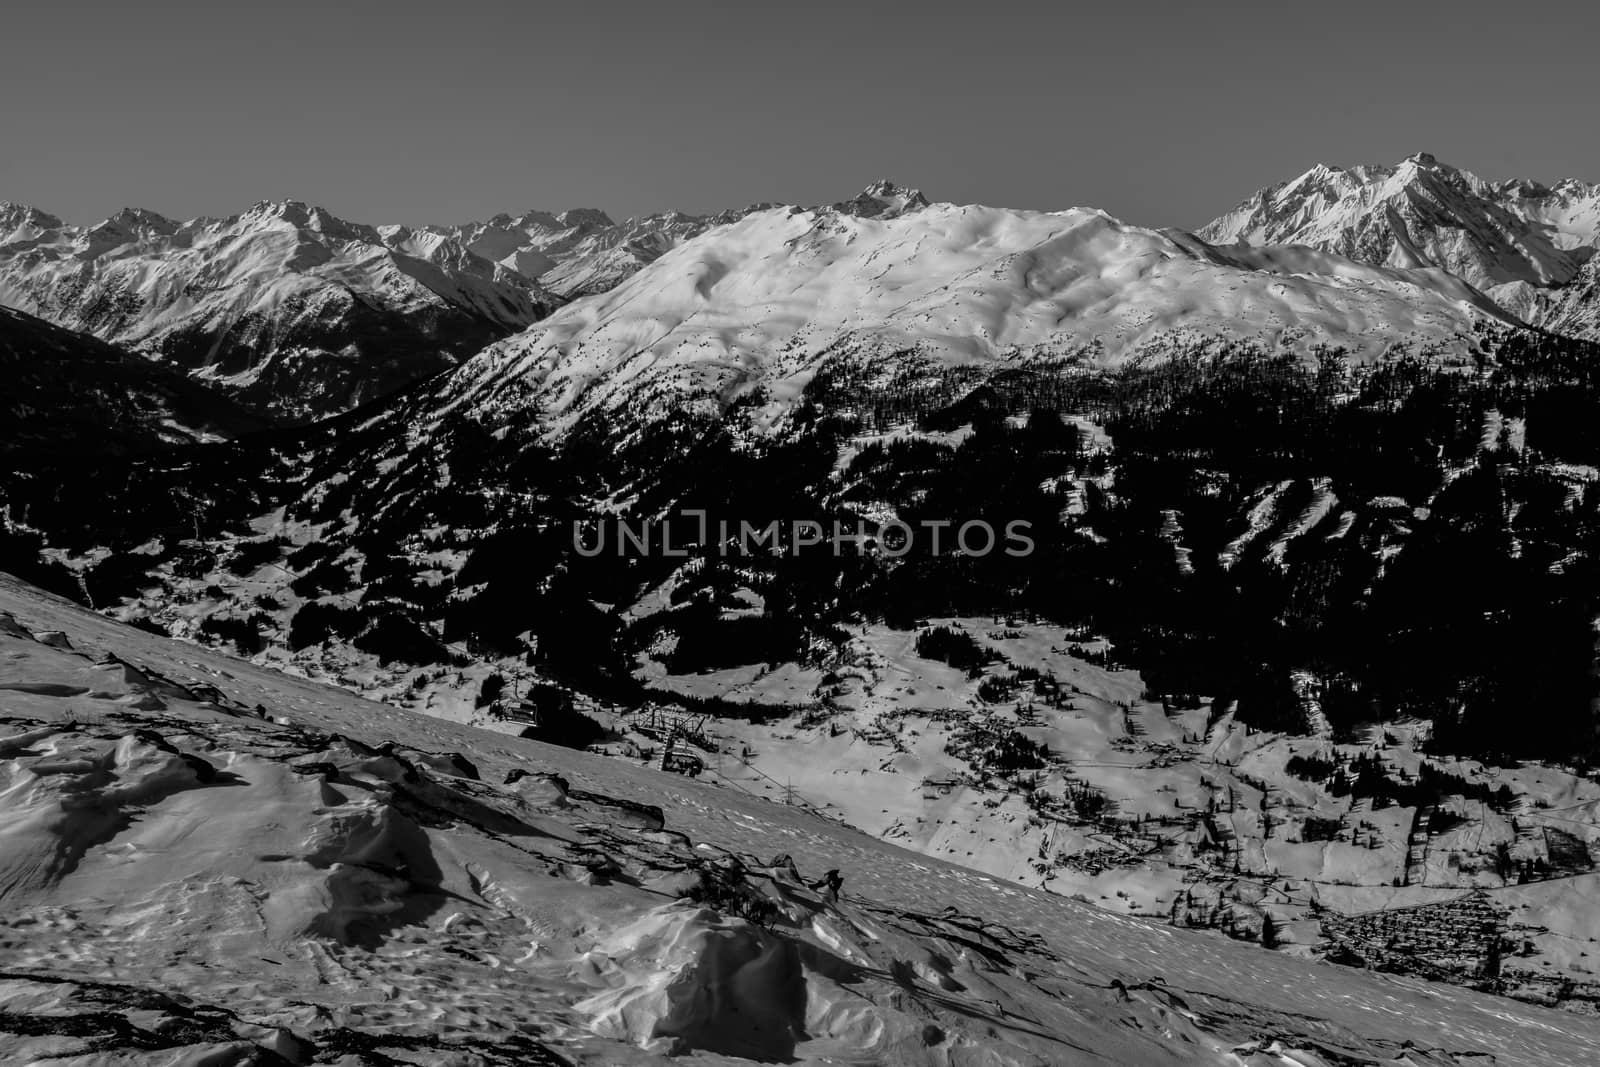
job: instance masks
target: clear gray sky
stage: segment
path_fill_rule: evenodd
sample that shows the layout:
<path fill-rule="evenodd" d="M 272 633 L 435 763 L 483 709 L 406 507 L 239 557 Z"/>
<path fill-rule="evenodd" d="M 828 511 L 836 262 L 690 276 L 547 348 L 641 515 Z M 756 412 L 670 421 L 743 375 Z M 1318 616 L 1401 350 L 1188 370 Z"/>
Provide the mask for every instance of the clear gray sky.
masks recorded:
<path fill-rule="evenodd" d="M 601 207 L 617 217 L 675 207 L 700 212 L 765 200 L 810 203 L 846 198 L 877 176 L 919 186 L 935 199 L 1048 209 L 1091 204 L 1138 224 L 1199 226 L 1260 187 L 1318 163 L 1393 162 L 1420 149 L 1488 177 L 1600 178 L 1596 112 L 1600 3 L 1397 0 L 1341 2 L 1042 3 L 1001 0 L 830 3 L 564 0 L 344 3 L 20 2 L 6 5 L 0 61 L 0 195 L 86 223 L 129 204 L 180 217 L 233 213 L 260 199 L 303 198 L 360 222 L 455 222 L 521 208 Z"/>

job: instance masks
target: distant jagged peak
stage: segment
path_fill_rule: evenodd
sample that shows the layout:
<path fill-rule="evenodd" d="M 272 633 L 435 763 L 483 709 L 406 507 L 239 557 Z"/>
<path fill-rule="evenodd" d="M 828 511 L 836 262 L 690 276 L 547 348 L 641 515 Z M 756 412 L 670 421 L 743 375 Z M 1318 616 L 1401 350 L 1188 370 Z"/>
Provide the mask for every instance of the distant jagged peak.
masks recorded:
<path fill-rule="evenodd" d="M 1570 177 L 1559 180 L 1552 191 L 1561 194 L 1573 194 L 1591 196 L 1600 195 L 1600 183 L 1592 182 Z"/>
<path fill-rule="evenodd" d="M 631 216 L 616 225 L 618 231 L 629 237 L 647 234 L 661 234 L 687 237 L 726 223 L 737 221 L 754 212 L 784 206 L 772 203 L 758 203 L 742 208 L 726 209 L 712 214 L 700 215 L 672 209 L 641 216 Z"/>
<path fill-rule="evenodd" d="M 584 207 L 555 212 L 536 209 L 529 209 L 517 214 L 499 213 L 483 221 L 442 228 L 459 232 L 488 229 L 548 234 L 571 234 L 577 230 L 576 236 L 612 228 L 617 224 L 601 209 Z"/>
<path fill-rule="evenodd" d="M 1505 196 L 1515 199 L 1535 200 L 1550 197 L 1556 191 L 1539 180 L 1525 178 L 1513 178 L 1495 184 L 1495 190 Z M 1570 179 L 1558 184 L 1557 189 L 1568 183 Z"/>
<path fill-rule="evenodd" d="M 899 197 L 926 202 L 921 192 L 916 189 L 899 185 L 891 179 L 880 178 L 865 188 L 861 194 L 880 199 L 887 199 Z"/>
<path fill-rule="evenodd" d="M 1470 186 L 1476 189 L 1535 196 L 1549 195 L 1553 190 L 1545 183 L 1532 178 L 1518 177 L 1501 181 L 1489 181 L 1469 169 L 1441 160 L 1428 151 L 1417 151 L 1392 167 L 1370 165 L 1352 169 L 1371 175 L 1393 176 L 1397 175 L 1412 179 L 1427 177 L 1441 178 Z M 1570 185 L 1591 191 L 1595 186 L 1573 179 L 1564 179 L 1556 184 L 1555 189 Z"/>
<path fill-rule="evenodd" d="M 87 259 L 97 258 L 114 249 L 137 246 L 143 242 L 159 242 L 172 236 L 181 228 L 181 224 L 157 213 L 143 209 L 125 207 L 102 221 L 82 232 L 72 242 L 79 255 Z"/>
<path fill-rule="evenodd" d="M 1331 166 L 1322 162 L 1292 180 L 1264 188 L 1197 232 L 1213 244 L 1306 245 L 1366 262 L 1397 267 L 1434 266 L 1449 272 L 1486 291 L 1511 284 L 1545 288 L 1566 284 L 1600 241 L 1600 189 L 1570 179 L 1553 188 L 1529 179 L 1492 182 L 1421 150 L 1392 165 Z"/>
<path fill-rule="evenodd" d="M 308 223 L 313 207 L 305 202 L 293 199 L 274 200 L 264 199 L 258 201 L 237 217 L 243 219 L 280 219 L 298 224 Z"/>
<path fill-rule="evenodd" d="M 1560 203 L 1600 200 L 1600 184 L 1570 177 L 1561 179 L 1551 185 L 1532 179 L 1519 177 L 1496 183 L 1495 188 L 1505 198 L 1515 200 L 1536 200 Z"/>
<path fill-rule="evenodd" d="M 65 224 L 60 218 L 30 205 L 10 201 L 0 200 L 0 228 L 8 228 L 25 224 L 31 224 L 42 229 L 62 228 Z"/>
<path fill-rule="evenodd" d="M 613 227 L 615 223 L 606 212 L 595 208 L 574 208 L 563 211 L 556 216 L 557 221 L 568 229 L 586 229 L 595 230 Z"/>
<path fill-rule="evenodd" d="M 431 229 L 465 235 L 469 241 L 479 239 L 487 231 L 520 232 L 539 242 L 539 247 L 547 251 L 592 247 L 578 243 L 592 237 L 607 247 L 643 236 L 660 235 L 677 241 L 718 225 L 734 222 L 755 212 L 790 207 L 787 203 L 765 201 L 708 214 L 696 214 L 673 209 L 628 217 L 619 222 L 598 208 L 574 208 L 555 213 L 532 209 L 518 214 L 500 213 L 480 222 Z M 889 218 L 927 206 L 929 202 L 921 192 L 886 179 L 874 181 L 852 199 L 816 208 L 866 218 Z"/>
<path fill-rule="evenodd" d="M 225 221 L 236 224 L 241 230 L 263 225 L 284 224 L 302 232 L 313 233 L 333 241 L 353 241 L 372 244 L 384 244 L 381 233 L 374 227 L 345 220 L 323 207 L 294 199 L 259 201 L 240 215 Z"/>
<path fill-rule="evenodd" d="M 1435 169 L 1456 170 L 1460 169 L 1441 163 L 1432 153 L 1425 151 L 1419 151 L 1408 156 L 1402 161 L 1402 165 L 1408 164 L 1421 169 Z"/>
<path fill-rule="evenodd" d="M 31 206 L 7 201 L 0 201 L 0 246 L 31 245 L 61 233 L 67 229 L 65 223 L 57 217 Z"/>
<path fill-rule="evenodd" d="M 1263 188 L 1241 203 L 1235 211 L 1241 210 L 1247 207 L 1282 201 L 1294 197 L 1308 197 L 1318 194 L 1338 196 L 1363 180 L 1358 167 L 1355 172 L 1324 163 L 1319 163 L 1293 179 Z"/>
<path fill-rule="evenodd" d="M 1322 162 L 1318 162 L 1308 170 L 1297 178 L 1285 183 L 1286 187 L 1300 184 L 1321 184 L 1345 175 L 1349 172 L 1343 167 Z"/>
<path fill-rule="evenodd" d="M 929 202 L 920 190 L 901 186 L 889 179 L 879 179 L 871 184 L 850 200 L 834 203 L 830 208 L 837 212 L 865 218 L 891 218 L 929 206 Z"/>
<path fill-rule="evenodd" d="M 239 217 L 245 219 L 268 219 L 281 220 L 297 226 L 311 228 L 314 218 L 320 222 L 330 215 L 325 209 L 297 199 L 288 198 L 279 200 L 264 199 L 255 203 Z"/>
<path fill-rule="evenodd" d="M 1297 177 L 1262 190 L 1243 204 L 1281 203 L 1320 195 L 1333 200 L 1353 196 L 1369 199 L 1399 193 L 1408 188 L 1446 186 L 1482 193 L 1491 187 L 1489 183 L 1469 172 L 1440 161 L 1428 151 L 1417 152 L 1394 164 L 1360 164 L 1347 167 L 1319 162 Z"/>
<path fill-rule="evenodd" d="M 705 217 L 695 215 L 675 209 L 669 209 L 645 215 L 629 216 L 616 226 L 629 230 L 668 228 L 684 224 L 700 222 Z"/>
<path fill-rule="evenodd" d="M 550 232 L 557 232 L 562 229 L 556 213 L 534 209 L 529 209 L 519 213 L 501 212 L 481 221 L 476 220 L 452 225 L 431 226 L 427 228 L 438 231 L 463 233 L 484 230 L 527 231 L 534 230 Z"/>
<path fill-rule="evenodd" d="M 91 233 L 102 230 L 130 233 L 141 237 L 168 236 L 180 229 L 181 223 L 151 210 L 133 207 L 124 207 L 90 229 Z"/>
<path fill-rule="evenodd" d="M 1487 180 L 1470 170 L 1441 160 L 1429 151 L 1417 151 L 1394 164 L 1360 164 L 1347 167 L 1319 162 L 1297 177 L 1266 188 L 1244 203 L 1279 198 L 1291 192 L 1333 186 L 1349 189 L 1380 186 L 1391 183 L 1398 188 L 1419 183 L 1440 182 L 1494 200 L 1539 200 L 1555 197 L 1570 199 L 1600 196 L 1600 185 L 1577 178 L 1564 178 L 1552 184 L 1530 177 L 1519 177 L 1498 181 Z"/>
<path fill-rule="evenodd" d="M 153 212 L 128 208 L 89 228 L 0 227 L 0 300 L 67 329 L 83 331 L 146 356 L 170 359 L 197 378 L 210 381 L 274 419 L 296 422 L 331 415 L 435 373 L 545 316 L 559 301 L 510 264 L 498 264 L 475 254 L 455 235 L 352 223 L 319 206 L 295 199 L 263 200 L 234 214 L 179 223 Z"/>
<path fill-rule="evenodd" d="M 1346 169 L 1338 168 L 1334 169 L 1364 177 L 1368 180 L 1383 180 L 1398 175 L 1413 176 L 1425 173 L 1444 175 L 1467 175 L 1476 177 L 1463 169 L 1441 161 L 1432 153 L 1427 151 L 1417 151 L 1392 164 L 1366 163 Z"/>

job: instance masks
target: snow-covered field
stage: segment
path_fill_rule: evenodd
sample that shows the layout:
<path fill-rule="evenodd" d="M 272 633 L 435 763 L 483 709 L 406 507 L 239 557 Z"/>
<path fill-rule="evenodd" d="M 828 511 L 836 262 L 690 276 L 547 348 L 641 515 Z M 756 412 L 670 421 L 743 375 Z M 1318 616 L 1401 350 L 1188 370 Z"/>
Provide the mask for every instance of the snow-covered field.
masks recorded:
<path fill-rule="evenodd" d="M 793 713 L 775 722 L 707 721 L 718 751 L 706 756 L 709 775 L 754 795 L 802 803 L 875 836 L 1018 883 L 1092 901 L 1100 907 L 1223 932 L 1299 954 L 1336 951 L 1349 932 L 1326 915 L 1379 917 L 1429 905 L 1410 925 L 1429 936 L 1450 923 L 1464 901 L 1480 902 L 1494 924 L 1451 952 L 1443 965 L 1459 981 L 1495 980 L 1506 993 L 1590 1010 L 1600 989 L 1600 944 L 1591 925 L 1600 884 L 1591 856 L 1600 852 L 1600 783 L 1550 766 L 1494 767 L 1421 753 L 1427 723 L 1367 730 L 1360 738 L 1331 739 L 1308 689 L 1304 736 L 1252 730 L 1218 707 L 1169 708 L 1148 696 L 1137 673 L 1096 665 L 1097 646 L 1054 627 L 973 617 L 928 622 L 971 635 L 994 659 L 976 675 L 917 654 L 916 633 L 866 626 L 826 670 L 788 664 L 673 677 L 647 661 L 638 676 L 663 691 L 786 707 Z M 1509 805 L 1447 794 L 1435 803 L 1393 801 L 1335 785 L 1354 777 L 1367 760 L 1398 788 L 1417 781 L 1425 764 L 1491 791 L 1510 790 Z M 1000 753 L 1013 735 L 1043 746 L 1048 754 L 1031 766 L 1007 766 Z M 1291 769 L 1296 758 L 1340 766 L 1324 780 Z"/>
<path fill-rule="evenodd" d="M 1315 963 L 1104 911 L 901 849 L 794 806 L 775 805 L 740 790 L 418 716 L 117 624 L 0 576 L 0 946 L 0 1042 L 6 1063 L 667 1063 L 769 1062 L 887 1064 L 1586 1064 L 1600 1058 L 1600 1022 L 1449 987 Z M 831 867 L 844 873 L 844 894 L 836 903 L 806 885 Z"/>
<path fill-rule="evenodd" d="M 1361 931 L 1401 908 L 1438 907 L 1417 917 L 1418 929 L 1437 932 L 1463 901 L 1483 899 L 1492 924 L 1438 963 L 1453 979 L 1586 1011 L 1600 1001 L 1600 942 L 1588 926 L 1600 893 L 1600 819 L 1600 784 L 1553 767 L 1494 768 L 1422 754 L 1423 726 L 1370 730 L 1357 737 L 1330 738 L 1309 676 L 1302 732 L 1292 736 L 1250 730 L 1221 707 L 1170 708 L 1149 697 L 1137 672 L 1106 668 L 1094 640 L 1024 620 L 931 620 L 969 634 L 995 657 L 977 676 L 917 654 L 916 633 L 875 625 L 858 630 L 822 663 L 753 664 L 704 674 L 673 674 L 643 653 L 636 676 L 664 697 L 715 698 L 767 706 L 778 719 L 757 724 L 718 719 L 707 725 L 719 751 L 707 755 L 707 777 L 754 796 L 800 802 L 873 836 L 1004 879 L 1164 922 L 1209 928 L 1291 952 L 1343 954 L 1354 936 L 1333 917 L 1363 915 Z M 532 674 L 515 659 L 431 668 L 381 662 L 343 641 L 315 643 L 292 653 L 282 639 L 303 599 L 289 589 L 290 572 L 270 563 L 243 577 L 225 569 L 163 577 L 171 587 L 113 610 L 188 637 L 218 605 L 204 590 L 226 587 L 230 603 L 259 603 L 268 645 L 256 663 L 456 723 L 515 733 L 522 725 L 494 718 L 479 693 L 496 673 L 517 690 Z M 1424 762 L 1490 790 L 1510 789 L 1514 804 L 1492 806 L 1473 796 L 1397 802 L 1350 788 L 1360 761 L 1373 762 L 1398 788 L 1415 781 Z M 1284 543 L 1326 496 L 1282 508 L 1282 486 L 1262 499 L 1241 540 Z M 1036 768 L 996 768 L 990 753 L 1012 734 L 1045 747 L 1049 757 Z M 316 540 L 317 530 L 272 514 L 255 523 L 256 533 L 297 545 Z M 630 619 L 654 615 L 669 605 L 675 577 L 628 610 Z M 1291 771 L 1291 760 L 1324 761 L 1332 770 L 1309 776 Z M 629 758 L 657 742 L 634 736 L 612 750 Z M 625 718 L 590 707 L 590 713 L 626 732 Z"/>

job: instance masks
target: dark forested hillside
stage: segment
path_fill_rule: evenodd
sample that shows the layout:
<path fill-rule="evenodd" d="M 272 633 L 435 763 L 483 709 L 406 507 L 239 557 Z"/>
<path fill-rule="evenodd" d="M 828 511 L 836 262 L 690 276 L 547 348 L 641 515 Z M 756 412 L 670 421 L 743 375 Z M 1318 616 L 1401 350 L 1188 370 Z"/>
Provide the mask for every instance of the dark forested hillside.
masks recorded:
<path fill-rule="evenodd" d="M 535 421 L 490 432 L 466 414 L 435 415 L 427 388 L 348 418 L 271 438 L 7 475 L 9 569 L 38 571 L 44 544 L 83 559 L 73 575 L 53 563 L 52 585 L 104 607 L 144 590 L 159 599 L 195 596 L 182 574 L 278 567 L 299 607 L 278 638 L 219 582 L 207 583 L 213 634 L 261 633 L 297 648 L 331 639 L 412 663 L 519 657 L 542 675 L 614 700 L 639 699 L 633 655 L 656 647 L 678 672 L 821 658 L 851 622 L 982 612 L 1047 619 L 1098 634 L 1162 696 L 1182 703 L 1205 695 L 1259 726 L 1301 729 L 1313 704 L 1335 730 L 1406 714 L 1434 718 L 1441 750 L 1506 757 L 1592 753 L 1600 519 L 1597 352 L 1582 343 L 1529 333 L 1485 334 L 1478 367 L 1447 367 L 1415 355 L 1354 368 L 1336 351 L 1309 361 L 1229 344 L 1111 374 L 1046 364 L 879 380 L 844 359 L 825 367 L 782 435 L 752 438 L 734 409 L 719 419 L 679 414 L 642 426 L 591 422 L 559 443 L 541 444 Z M 608 524 L 683 516 L 672 541 L 580 552 Z M 859 533 L 841 548 L 742 543 L 738 530 L 775 524 Z M 997 532 L 1022 523 L 1031 551 L 952 552 L 955 531 L 981 521 Z M 279 542 L 249 522 L 271 513 L 277 526 L 315 532 L 311 543 Z M 884 517 L 946 537 L 898 546 Z M 667 589 L 665 609 L 635 618 L 626 609 L 653 589 Z"/>

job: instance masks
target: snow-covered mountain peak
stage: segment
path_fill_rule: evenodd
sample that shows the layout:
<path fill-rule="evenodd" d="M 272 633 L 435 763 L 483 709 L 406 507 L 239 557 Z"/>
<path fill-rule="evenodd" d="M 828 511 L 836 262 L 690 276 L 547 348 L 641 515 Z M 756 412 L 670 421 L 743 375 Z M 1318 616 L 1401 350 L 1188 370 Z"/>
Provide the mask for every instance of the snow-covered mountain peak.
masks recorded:
<path fill-rule="evenodd" d="M 0 200 L 0 223 L 10 223 L 18 220 L 27 219 L 36 220 L 58 226 L 65 225 L 60 219 L 31 205 L 5 200 Z"/>
<path fill-rule="evenodd" d="M 1600 195 L 1600 183 L 1593 183 L 1574 178 L 1565 178 L 1557 182 L 1552 192 L 1561 196 L 1571 198 L 1589 197 Z"/>
<path fill-rule="evenodd" d="M 284 226 L 307 233 L 320 235 L 332 241 L 357 241 L 372 244 L 382 244 L 382 238 L 377 228 L 344 220 L 322 207 L 291 199 L 278 201 L 261 201 L 240 215 L 224 221 L 230 230 L 243 231 L 262 226 Z"/>
<path fill-rule="evenodd" d="M 457 238 L 475 254 L 537 281 L 550 290 L 570 298 L 598 294 L 616 286 L 669 250 L 713 228 L 735 222 L 754 212 L 789 206 L 764 202 L 705 216 L 671 210 L 614 221 L 606 212 L 593 208 L 576 208 L 554 213 L 534 209 L 517 214 L 500 213 L 484 221 L 445 227 L 428 227 L 428 231 Z M 859 218 L 891 218 L 928 206 L 929 200 L 919 191 L 881 178 L 852 198 L 815 209 Z"/>
<path fill-rule="evenodd" d="M 89 234 L 104 233 L 110 234 L 121 233 L 140 239 L 172 235 L 183 225 L 179 222 L 147 209 L 131 207 L 125 207 L 85 231 Z"/>
<path fill-rule="evenodd" d="M 929 202 L 919 190 L 903 187 L 888 179 L 878 179 L 853 198 L 833 204 L 833 210 L 846 214 L 872 218 L 887 218 L 894 217 L 929 206 Z"/>
<path fill-rule="evenodd" d="M 1426 180 L 1430 178 L 1455 183 L 1488 185 L 1473 174 L 1441 161 L 1430 152 L 1419 151 L 1405 158 L 1391 170 L 1394 175 L 1408 181 Z M 1366 169 L 1374 171 L 1386 169 L 1369 165 Z"/>
<path fill-rule="evenodd" d="M 750 416 L 758 427 L 778 428 L 824 359 L 858 356 L 888 374 L 896 361 L 927 359 L 938 365 L 985 365 L 1019 358 L 1114 363 L 1205 339 L 1229 338 L 1297 349 L 1324 342 L 1373 358 L 1400 341 L 1459 345 L 1480 318 L 1500 315 L 1482 295 L 1444 272 L 1372 266 L 1307 248 L 1216 248 L 1186 233 L 1144 230 L 1088 208 L 1046 213 L 938 203 L 910 211 L 866 215 L 829 208 L 760 210 L 683 242 L 609 292 L 574 303 L 518 336 L 475 357 L 448 387 L 485 411 L 531 404 L 546 415 L 555 434 L 591 412 L 626 411 L 632 416 L 688 407 L 718 410 L 739 400 L 763 399 Z"/>
<path fill-rule="evenodd" d="M 31 206 L 7 200 L 0 200 L 0 223 L 8 223 L 16 219 L 36 215 L 43 215 L 44 213 Z"/>
<path fill-rule="evenodd" d="M 61 219 L 31 206 L 7 201 L 0 201 L 0 246 L 25 241 L 35 241 L 49 233 L 60 230 L 66 225 Z"/>
<path fill-rule="evenodd" d="M 699 217 L 674 210 L 615 222 L 605 212 L 592 208 L 575 208 L 556 213 L 530 210 L 519 215 L 501 214 L 484 221 L 449 227 L 430 227 L 429 231 L 459 239 L 472 253 L 535 280 L 551 291 L 572 297 L 595 294 L 612 288 L 674 246 L 712 227 L 739 218 L 754 208 Z"/>
<path fill-rule="evenodd" d="M 1265 188 L 1197 232 L 1212 243 L 1303 244 L 1363 261 L 1404 268 L 1439 267 L 1502 300 L 1513 314 L 1528 314 L 1526 290 L 1563 286 L 1575 277 L 1600 235 L 1600 192 L 1582 182 L 1566 181 L 1553 188 L 1526 179 L 1495 184 L 1420 151 L 1392 166 L 1370 165 L 1345 168 L 1320 164 L 1294 179 Z"/>
<path fill-rule="evenodd" d="M 114 225 L 149 234 L 169 234 L 175 232 L 181 224 L 156 212 L 147 209 L 132 207 L 124 207 L 106 219 L 101 225 Z"/>
<path fill-rule="evenodd" d="M 312 209 L 307 203 L 291 199 L 277 200 L 262 199 L 236 217 L 240 219 L 279 219 L 303 226 L 308 220 Z"/>
<path fill-rule="evenodd" d="M 219 381 L 259 410 L 295 420 L 334 413 L 440 370 L 546 315 L 556 300 L 522 274 L 474 255 L 453 235 L 378 228 L 345 220 L 322 207 L 291 199 L 260 202 L 234 216 L 177 222 L 153 212 L 128 208 L 85 230 L 60 224 L 60 220 L 18 205 L 0 214 L 0 303 L 151 356 L 166 357 L 198 377 Z"/>
<path fill-rule="evenodd" d="M 144 209 L 125 207 L 106 219 L 82 232 L 75 245 L 80 256 L 91 259 L 126 245 L 170 237 L 181 227 L 178 222 Z"/>
<path fill-rule="evenodd" d="M 556 216 L 556 220 L 565 228 L 594 230 L 614 226 L 614 222 L 604 211 L 593 208 L 574 208 L 562 212 Z"/>

